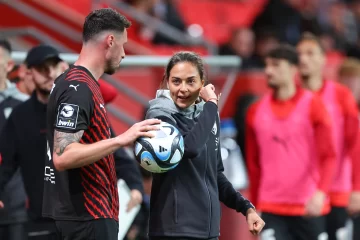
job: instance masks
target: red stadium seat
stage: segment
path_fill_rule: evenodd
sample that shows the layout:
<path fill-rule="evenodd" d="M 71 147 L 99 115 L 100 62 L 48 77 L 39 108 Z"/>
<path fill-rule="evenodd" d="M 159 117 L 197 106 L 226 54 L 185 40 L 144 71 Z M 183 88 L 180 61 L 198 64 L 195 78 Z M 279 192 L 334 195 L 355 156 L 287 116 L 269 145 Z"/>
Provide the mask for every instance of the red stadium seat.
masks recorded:
<path fill-rule="evenodd" d="M 176 1 L 180 13 L 188 25 L 193 24 L 199 24 L 204 28 L 204 37 L 217 43 L 222 43 L 226 42 L 232 30 L 239 27 L 249 27 L 256 17 L 262 10 L 268 0 L 235 1 L 209 1 L 201 0 L 197 1 L 189 0 Z"/>

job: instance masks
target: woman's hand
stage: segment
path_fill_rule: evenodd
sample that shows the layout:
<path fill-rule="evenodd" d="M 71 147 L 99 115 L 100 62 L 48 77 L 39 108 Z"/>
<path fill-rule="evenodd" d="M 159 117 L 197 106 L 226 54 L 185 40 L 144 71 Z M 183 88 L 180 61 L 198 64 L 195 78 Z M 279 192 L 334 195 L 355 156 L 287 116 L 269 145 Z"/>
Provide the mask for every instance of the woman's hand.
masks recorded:
<path fill-rule="evenodd" d="M 249 231 L 254 235 L 258 235 L 261 231 L 265 225 L 265 223 L 261 218 L 256 212 L 254 209 L 249 209 L 246 214 L 246 218 L 248 225 Z"/>
<path fill-rule="evenodd" d="M 216 105 L 218 101 L 218 98 L 215 92 L 215 88 L 212 84 L 208 84 L 200 90 L 200 96 L 205 102 L 209 101 L 213 101 Z"/>

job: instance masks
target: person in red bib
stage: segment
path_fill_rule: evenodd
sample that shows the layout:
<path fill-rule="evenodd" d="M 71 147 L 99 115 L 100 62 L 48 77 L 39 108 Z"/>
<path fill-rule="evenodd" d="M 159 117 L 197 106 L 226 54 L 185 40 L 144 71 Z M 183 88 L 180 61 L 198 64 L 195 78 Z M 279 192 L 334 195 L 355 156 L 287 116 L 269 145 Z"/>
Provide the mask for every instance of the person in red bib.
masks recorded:
<path fill-rule="evenodd" d="M 330 209 L 329 201 L 326 196 L 332 181 L 335 161 L 335 153 L 331 137 L 332 126 L 330 118 L 321 99 L 316 95 L 296 85 L 295 78 L 297 72 L 298 56 L 294 47 L 283 45 L 269 52 L 265 60 L 266 64 L 265 70 L 268 80 L 268 84 L 272 91 L 256 102 L 249 108 L 246 121 L 246 158 L 248 166 L 250 182 L 250 197 L 266 223 L 260 239 L 293 240 L 316 240 L 326 238 L 325 219 L 324 215 L 328 213 Z"/>
<path fill-rule="evenodd" d="M 353 222 L 353 240 L 360 239 L 360 175 L 358 174 L 360 171 L 360 132 L 358 128 L 358 134 L 356 143 L 354 148 L 351 154 L 352 166 L 352 191 L 350 196 L 348 208 L 347 207 L 348 212 L 352 218 Z M 358 59 L 348 58 L 342 64 L 339 68 L 338 75 L 340 83 L 344 85 L 350 89 L 356 101 L 358 106 L 360 106 L 360 62 Z"/>
<path fill-rule="evenodd" d="M 336 171 L 331 185 L 329 194 L 332 208 L 327 218 L 327 230 L 330 240 L 345 239 L 348 233 L 345 226 L 348 219 L 348 215 L 346 209 L 351 189 L 351 163 L 350 154 L 356 142 L 358 125 L 358 112 L 356 102 L 349 89 L 335 81 L 328 79 L 324 79 L 323 71 L 326 60 L 325 53 L 319 40 L 313 35 L 309 33 L 305 33 L 298 44 L 297 49 L 299 56 L 299 70 L 303 86 L 321 97 L 330 116 L 333 123 L 333 133 L 332 138 L 335 149 L 336 157 Z"/>

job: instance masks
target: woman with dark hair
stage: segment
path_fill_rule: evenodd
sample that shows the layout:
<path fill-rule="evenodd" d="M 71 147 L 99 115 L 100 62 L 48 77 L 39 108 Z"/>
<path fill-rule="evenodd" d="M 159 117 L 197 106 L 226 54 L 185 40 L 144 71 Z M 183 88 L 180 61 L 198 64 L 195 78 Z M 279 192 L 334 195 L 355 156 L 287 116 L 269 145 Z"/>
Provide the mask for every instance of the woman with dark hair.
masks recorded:
<path fill-rule="evenodd" d="M 205 78 L 203 61 L 197 54 L 189 52 L 177 52 L 170 60 L 165 70 L 164 78 L 162 83 L 163 89 L 158 90 L 156 99 L 150 101 L 150 106 L 145 118 L 158 118 L 177 127 L 183 136 L 185 149 L 183 158 L 177 167 L 169 172 L 158 174 L 153 174 L 153 179 L 150 206 L 149 234 L 151 240 L 217 239 L 219 235 L 221 211 L 220 201 L 230 208 L 234 209 L 246 216 L 250 232 L 256 235 L 260 232 L 264 225 L 263 221 L 257 214 L 253 205 L 238 192 L 234 188 L 223 173 L 223 167 L 219 144 L 220 130 L 220 121 L 218 111 L 218 99 L 213 84 L 205 86 Z"/>

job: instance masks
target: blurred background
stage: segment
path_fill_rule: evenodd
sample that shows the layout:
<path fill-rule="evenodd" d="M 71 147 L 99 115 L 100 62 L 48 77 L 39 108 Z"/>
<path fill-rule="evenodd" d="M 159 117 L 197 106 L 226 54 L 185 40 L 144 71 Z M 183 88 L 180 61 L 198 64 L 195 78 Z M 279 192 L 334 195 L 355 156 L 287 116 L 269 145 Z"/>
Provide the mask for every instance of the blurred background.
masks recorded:
<path fill-rule="evenodd" d="M 360 58 L 360 1 L 353 0 L 196 0 L 49 0 L 2 0 L 0 4 L 0 38 L 6 38 L 11 42 L 13 49 L 13 57 L 17 64 L 21 64 L 28 50 L 39 43 L 51 44 L 63 53 L 63 59 L 72 63 L 81 49 L 82 39 L 81 35 L 82 25 L 86 15 L 93 9 L 111 7 L 126 15 L 132 22 L 132 26 L 128 31 L 129 42 L 126 46 L 127 57 L 123 62 L 121 70 L 113 76 L 103 76 L 103 80 L 117 88 L 118 94 L 114 101 L 108 105 L 110 121 L 116 133 L 120 133 L 133 123 L 142 119 L 149 99 L 153 98 L 162 78 L 164 67 L 170 55 L 179 50 L 195 51 L 206 58 L 208 80 L 215 85 L 218 92 L 222 92 L 220 111 L 222 121 L 223 147 L 222 151 L 227 175 L 234 185 L 246 195 L 247 182 L 246 169 L 241 151 L 244 147 L 244 129 L 246 108 L 258 97 L 265 93 L 267 89 L 266 80 L 263 71 L 264 63 L 263 58 L 267 52 L 283 42 L 295 45 L 303 31 L 309 31 L 319 36 L 326 50 L 327 60 L 324 78 L 336 80 L 338 67 L 346 57 Z M 250 239 L 244 217 L 224 207 L 221 229 L 221 240 Z M 17 65 L 9 75 L 9 79 L 15 82 L 19 81 L 19 69 Z M 144 180 L 144 185 L 148 186 L 149 175 Z"/>

